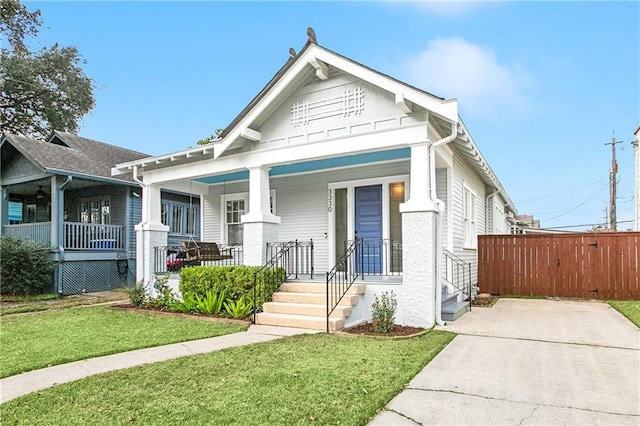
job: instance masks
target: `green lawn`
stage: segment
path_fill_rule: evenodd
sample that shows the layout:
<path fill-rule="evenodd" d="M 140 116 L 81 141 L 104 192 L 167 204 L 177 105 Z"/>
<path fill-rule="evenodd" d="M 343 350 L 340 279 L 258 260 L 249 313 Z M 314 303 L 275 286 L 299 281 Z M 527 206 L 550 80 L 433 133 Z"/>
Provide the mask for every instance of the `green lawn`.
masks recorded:
<path fill-rule="evenodd" d="M 632 301 L 607 301 L 610 305 L 620 312 L 638 327 L 640 328 L 640 301 L 636 300 L 635 301 L 631 300 Z"/>
<path fill-rule="evenodd" d="M 422 337 L 404 340 L 388 340 L 327 334 L 303 335 L 270 342 L 229 349 L 205 355 L 183 358 L 109 373 L 54 387 L 10 401 L 0 406 L 0 415 L 4 425 L 86 425 L 140 424 L 148 425 L 364 425 L 424 367 L 456 335 L 446 332 L 433 330 Z"/>
<path fill-rule="evenodd" d="M 0 317 L 0 377 L 5 377 L 27 371 L 88 358 L 143 348 L 228 334 L 245 330 L 245 326 L 198 319 L 160 316 L 149 313 L 137 313 L 117 310 L 105 307 L 84 307 L 28 314 Z"/>

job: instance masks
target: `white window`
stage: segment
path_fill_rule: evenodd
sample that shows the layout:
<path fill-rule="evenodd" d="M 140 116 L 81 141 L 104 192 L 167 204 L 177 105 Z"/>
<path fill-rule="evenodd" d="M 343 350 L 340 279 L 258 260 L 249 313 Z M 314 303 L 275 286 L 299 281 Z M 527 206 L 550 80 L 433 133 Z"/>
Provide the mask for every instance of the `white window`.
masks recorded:
<path fill-rule="evenodd" d="M 473 249 L 477 248 L 477 231 L 476 227 L 477 219 L 477 197 L 475 192 L 465 185 L 463 185 L 463 221 L 464 243 L 464 247 L 467 248 Z"/>
<path fill-rule="evenodd" d="M 81 223 L 106 224 L 110 224 L 110 197 L 95 197 L 93 198 L 79 199 L 79 215 Z"/>
<path fill-rule="evenodd" d="M 223 238 L 226 245 L 231 246 L 239 246 L 243 245 L 243 231 L 242 216 L 249 211 L 248 193 L 240 193 L 236 194 L 226 194 L 221 197 L 222 205 L 223 229 Z M 275 190 L 270 190 L 270 212 L 275 215 L 276 201 Z"/>
<path fill-rule="evenodd" d="M 191 235 L 196 235 L 196 225 L 198 218 L 199 206 L 193 206 L 183 203 L 171 201 L 166 201 L 161 203 L 161 223 L 169 227 L 169 232 L 174 234 Z"/>

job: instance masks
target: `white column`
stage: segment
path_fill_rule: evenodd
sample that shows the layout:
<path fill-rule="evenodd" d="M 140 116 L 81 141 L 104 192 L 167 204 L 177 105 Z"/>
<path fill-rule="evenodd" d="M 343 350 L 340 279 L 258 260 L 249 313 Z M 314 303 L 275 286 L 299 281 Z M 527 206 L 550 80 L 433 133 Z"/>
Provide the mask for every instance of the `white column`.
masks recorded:
<path fill-rule="evenodd" d="M 148 292 L 151 296 L 155 296 L 153 285 L 155 268 L 154 257 L 155 247 L 167 246 L 169 228 L 161 223 L 161 187 L 156 184 L 147 184 L 142 191 L 142 219 L 141 223 L 135 226 L 136 234 L 136 278 L 138 282 L 142 282 L 147 288 Z"/>
<path fill-rule="evenodd" d="M 59 219 L 58 214 L 59 207 L 58 190 L 59 188 L 57 176 L 53 175 L 50 179 L 50 217 L 49 219 L 51 224 L 50 229 L 50 247 L 56 249 L 59 247 L 60 237 L 59 233 L 60 229 L 58 219 Z"/>
<path fill-rule="evenodd" d="M 266 242 L 277 242 L 278 230 L 278 226 L 281 219 L 270 212 L 270 202 L 269 167 L 257 167 L 249 169 L 249 209 L 248 213 L 242 216 L 241 220 L 243 224 L 243 239 L 244 261 L 245 265 L 263 265 L 266 261 Z"/>
<path fill-rule="evenodd" d="M 435 181 L 435 163 L 432 157 L 433 151 L 431 148 L 431 142 L 427 141 L 422 143 L 411 145 L 410 186 L 409 201 L 400 205 L 400 211 L 433 211 L 437 210 L 435 202 L 433 198 L 435 193 Z"/>
<path fill-rule="evenodd" d="M 435 304 L 437 284 L 437 263 L 439 244 L 437 239 L 438 207 L 435 199 L 435 165 L 430 141 L 411 146 L 410 187 L 409 201 L 400 205 L 402 216 L 403 254 L 403 278 L 402 297 L 398 299 L 398 316 L 403 325 L 429 328 L 435 324 Z"/>

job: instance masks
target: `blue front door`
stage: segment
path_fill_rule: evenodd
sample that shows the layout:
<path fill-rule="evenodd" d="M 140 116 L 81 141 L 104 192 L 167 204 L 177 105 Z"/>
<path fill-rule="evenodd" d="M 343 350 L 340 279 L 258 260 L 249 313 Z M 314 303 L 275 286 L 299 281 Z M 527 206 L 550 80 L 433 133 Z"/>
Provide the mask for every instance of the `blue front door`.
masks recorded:
<path fill-rule="evenodd" d="M 357 272 L 372 274 L 381 273 L 382 269 L 382 258 L 381 254 L 382 248 L 382 185 L 370 185 L 372 186 L 355 187 L 355 225 L 356 237 L 363 243 L 358 247 L 356 264 L 357 266 Z"/>

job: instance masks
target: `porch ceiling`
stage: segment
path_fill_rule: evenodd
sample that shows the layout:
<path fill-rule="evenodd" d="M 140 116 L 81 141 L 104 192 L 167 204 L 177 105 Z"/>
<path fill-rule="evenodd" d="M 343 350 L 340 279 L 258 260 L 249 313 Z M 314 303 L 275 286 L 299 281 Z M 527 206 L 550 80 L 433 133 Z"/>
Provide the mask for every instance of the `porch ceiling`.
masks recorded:
<path fill-rule="evenodd" d="M 411 154 L 409 148 L 400 148 L 391 150 L 366 153 L 316 160 L 300 162 L 272 167 L 269 173 L 270 176 L 280 176 L 314 172 L 324 170 L 356 166 L 361 165 L 409 159 Z M 249 179 L 249 171 L 238 171 L 240 172 L 228 173 L 195 179 L 195 181 L 207 184 L 212 184 Z"/>

